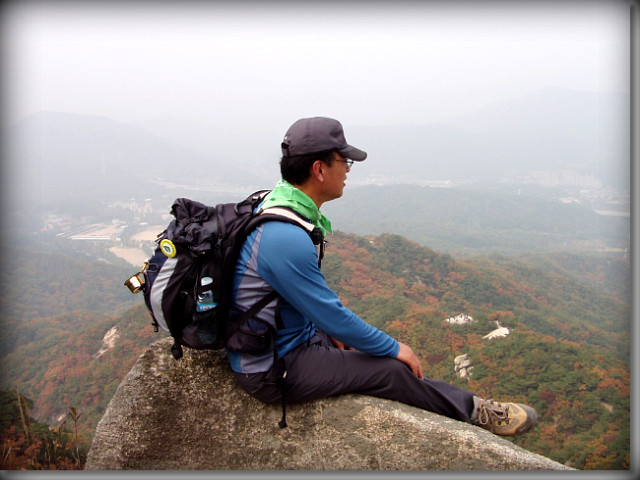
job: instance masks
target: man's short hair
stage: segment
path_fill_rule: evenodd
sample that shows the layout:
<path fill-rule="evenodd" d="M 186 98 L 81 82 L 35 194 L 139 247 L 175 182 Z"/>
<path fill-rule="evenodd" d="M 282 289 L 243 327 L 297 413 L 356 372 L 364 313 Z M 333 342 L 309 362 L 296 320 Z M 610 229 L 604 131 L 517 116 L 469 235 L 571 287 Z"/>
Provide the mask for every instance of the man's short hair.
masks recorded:
<path fill-rule="evenodd" d="M 292 156 L 282 156 L 280 163 L 281 177 L 285 180 L 293 185 L 302 185 L 311 177 L 311 167 L 315 161 L 319 160 L 331 166 L 333 159 L 333 155 L 334 149 L 304 155 Z"/>

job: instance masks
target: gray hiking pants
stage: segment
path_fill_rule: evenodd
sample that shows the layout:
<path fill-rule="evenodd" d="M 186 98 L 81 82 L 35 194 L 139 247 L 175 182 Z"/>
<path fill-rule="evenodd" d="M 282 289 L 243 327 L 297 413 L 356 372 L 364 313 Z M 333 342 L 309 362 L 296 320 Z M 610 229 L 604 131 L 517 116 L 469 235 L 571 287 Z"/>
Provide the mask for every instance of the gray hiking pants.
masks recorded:
<path fill-rule="evenodd" d="M 394 400 L 458 420 L 469 422 L 473 406 L 473 393 L 442 381 L 417 378 L 404 363 L 389 357 L 378 357 L 354 350 L 341 350 L 335 347 L 328 336 L 323 331 L 319 331 L 310 341 L 299 346 L 284 356 L 286 371 L 284 386 L 287 403 L 299 403 L 341 394 L 356 393 Z M 256 398 L 266 403 L 276 403 L 282 401 L 282 391 L 279 385 L 265 382 L 266 373 L 247 374 L 235 373 L 236 379 L 242 388 Z"/>

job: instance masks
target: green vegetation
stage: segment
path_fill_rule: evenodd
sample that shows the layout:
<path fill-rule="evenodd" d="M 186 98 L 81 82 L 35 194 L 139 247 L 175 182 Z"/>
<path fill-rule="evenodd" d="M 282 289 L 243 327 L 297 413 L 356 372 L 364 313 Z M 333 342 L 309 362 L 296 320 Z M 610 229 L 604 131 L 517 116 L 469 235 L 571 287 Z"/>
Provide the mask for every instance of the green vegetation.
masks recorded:
<path fill-rule="evenodd" d="M 108 313 L 121 313 L 140 300 L 132 297 L 122 285 L 125 279 L 135 267 L 127 266 L 119 259 L 101 249 L 94 248 L 77 251 L 65 246 L 69 244 L 69 240 L 58 240 L 52 239 L 48 241 L 22 241 L 19 246 L 0 242 L 0 251 L 4 252 L 2 259 L 3 268 L 0 272 L 0 301 L 3 308 L 2 313 L 6 316 L 18 316 L 22 318 L 47 317 L 65 313 L 74 310 L 83 310 Z"/>
<path fill-rule="evenodd" d="M 30 415 L 29 411 L 33 404 L 32 400 L 14 391 L 0 391 L 0 441 L 2 445 L 2 470 L 79 470 L 83 468 L 86 459 L 87 449 L 85 445 L 81 446 L 81 438 L 78 433 L 77 421 L 81 415 L 74 407 L 70 407 L 67 415 L 73 423 L 73 434 L 67 432 L 67 419 L 63 420 L 54 428 L 44 423 L 35 421 Z"/>

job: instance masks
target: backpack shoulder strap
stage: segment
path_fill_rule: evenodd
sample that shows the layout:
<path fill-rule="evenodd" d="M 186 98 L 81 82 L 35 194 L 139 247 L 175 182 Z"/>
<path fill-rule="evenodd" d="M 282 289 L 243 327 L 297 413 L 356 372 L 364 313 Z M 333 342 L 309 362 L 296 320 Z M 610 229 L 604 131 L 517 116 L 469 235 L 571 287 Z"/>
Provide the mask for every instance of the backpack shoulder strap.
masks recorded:
<path fill-rule="evenodd" d="M 304 219 L 294 211 L 288 208 L 282 207 L 273 207 L 261 210 L 257 213 L 260 215 L 278 215 L 286 218 L 298 224 L 309 232 L 313 231 L 315 227 L 316 228 L 314 224 Z"/>
<path fill-rule="evenodd" d="M 278 216 L 282 221 L 282 217 L 291 223 L 297 224 L 306 230 L 310 236 L 316 248 L 318 259 L 318 266 L 321 266 L 322 257 L 324 257 L 325 243 L 324 237 L 321 230 L 316 226 L 302 217 L 290 208 L 282 207 L 272 207 L 258 212 L 258 216 L 273 215 Z"/>

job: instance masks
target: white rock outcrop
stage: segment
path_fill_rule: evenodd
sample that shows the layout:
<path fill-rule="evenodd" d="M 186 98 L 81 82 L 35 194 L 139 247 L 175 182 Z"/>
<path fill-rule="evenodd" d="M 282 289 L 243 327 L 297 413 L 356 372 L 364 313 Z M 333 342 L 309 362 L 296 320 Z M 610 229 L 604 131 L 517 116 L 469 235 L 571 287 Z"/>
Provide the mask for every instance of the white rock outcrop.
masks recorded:
<path fill-rule="evenodd" d="M 99 351 L 95 354 L 95 358 L 99 358 L 110 349 L 114 348 L 116 340 L 119 338 L 120 334 L 118 333 L 117 326 L 114 326 L 105 334 L 102 341 L 102 345 Z"/>
<path fill-rule="evenodd" d="M 450 317 L 444 320 L 450 324 L 466 324 L 475 322 L 474 318 L 471 316 L 467 314 L 462 313 L 455 316 Z"/>
<path fill-rule="evenodd" d="M 503 337 L 507 336 L 510 332 L 510 330 L 506 327 L 502 327 L 498 321 L 496 321 L 497 328 L 488 334 L 482 337 L 482 339 L 491 339 L 499 337 Z"/>
<path fill-rule="evenodd" d="M 454 362 L 454 370 L 458 377 L 468 379 L 472 376 L 472 372 L 473 368 L 471 359 L 468 354 L 463 354 L 455 357 Z"/>

